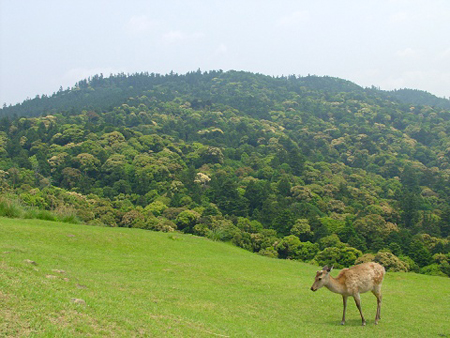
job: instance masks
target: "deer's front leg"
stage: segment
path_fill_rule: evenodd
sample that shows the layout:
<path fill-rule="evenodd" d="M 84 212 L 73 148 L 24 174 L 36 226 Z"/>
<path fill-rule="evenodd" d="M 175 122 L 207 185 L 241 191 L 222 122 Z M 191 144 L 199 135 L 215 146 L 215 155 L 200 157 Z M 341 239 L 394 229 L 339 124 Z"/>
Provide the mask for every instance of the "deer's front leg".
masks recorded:
<path fill-rule="evenodd" d="M 343 294 L 342 298 L 343 296 L 343 315 L 341 323 L 341 325 L 344 325 L 345 324 L 345 320 L 347 304 L 347 300 L 348 296 L 344 296 Z"/>

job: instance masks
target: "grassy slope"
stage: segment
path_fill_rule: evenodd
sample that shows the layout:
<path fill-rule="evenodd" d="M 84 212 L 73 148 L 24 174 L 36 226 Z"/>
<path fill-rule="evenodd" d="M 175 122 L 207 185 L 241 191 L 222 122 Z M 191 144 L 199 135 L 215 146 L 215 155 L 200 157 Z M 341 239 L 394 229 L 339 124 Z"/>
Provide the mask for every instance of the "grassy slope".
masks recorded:
<path fill-rule="evenodd" d="M 382 310 L 382 320 L 378 326 L 373 325 L 376 308 L 375 297 L 369 293 L 362 296 L 363 310 L 369 322 L 367 327 L 361 327 L 359 315 L 353 303 L 349 303 L 346 326 L 339 325 L 342 310 L 341 297 L 324 289 L 316 293 L 309 291 L 317 268 L 302 263 L 265 258 L 226 244 L 186 235 L 158 233 L 133 229 L 92 227 L 31 220 L 15 220 L 0 218 L 0 336 L 72 336 L 81 335 L 108 336 L 216 336 L 249 337 L 353 336 L 414 337 L 450 336 L 449 316 L 450 312 L 450 279 L 412 274 L 388 273 L 384 285 L 384 302 Z M 71 302 L 71 298 L 82 298 L 87 304 L 82 305 Z M 35 261 L 37 266 L 25 263 L 26 258 Z M 54 272 L 61 268 L 65 273 Z"/>

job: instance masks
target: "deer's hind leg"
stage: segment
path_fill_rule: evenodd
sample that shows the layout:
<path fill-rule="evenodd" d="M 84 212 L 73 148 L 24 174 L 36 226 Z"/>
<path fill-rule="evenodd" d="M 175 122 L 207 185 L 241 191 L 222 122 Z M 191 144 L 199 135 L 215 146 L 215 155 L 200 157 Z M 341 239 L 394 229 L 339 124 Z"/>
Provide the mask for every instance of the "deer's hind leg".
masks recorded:
<path fill-rule="evenodd" d="M 375 324 L 378 324 L 378 322 L 381 318 L 381 306 L 382 300 L 381 285 L 376 285 L 372 291 L 372 293 L 376 296 L 377 300 L 377 309 L 375 321 Z"/>

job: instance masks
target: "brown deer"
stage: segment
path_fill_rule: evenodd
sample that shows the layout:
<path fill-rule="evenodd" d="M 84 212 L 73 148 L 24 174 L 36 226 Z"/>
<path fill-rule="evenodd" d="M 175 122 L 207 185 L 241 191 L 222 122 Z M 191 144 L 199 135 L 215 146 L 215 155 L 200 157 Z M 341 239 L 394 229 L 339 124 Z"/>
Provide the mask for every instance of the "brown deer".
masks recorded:
<path fill-rule="evenodd" d="M 345 325 L 345 319 L 347 303 L 347 298 L 352 295 L 362 318 L 362 326 L 367 325 L 361 309 L 361 305 L 360 294 L 370 291 L 377 297 L 377 311 L 375 321 L 376 325 L 381 318 L 380 313 L 382 298 L 381 287 L 385 272 L 384 267 L 377 263 L 370 262 L 354 266 L 350 268 L 342 269 L 338 276 L 334 278 L 330 275 L 330 271 L 334 268 L 325 266 L 322 270 L 317 271 L 314 283 L 310 290 L 315 291 L 324 286 L 328 288 L 332 292 L 341 294 L 343 298 L 343 315 L 341 325 Z"/>

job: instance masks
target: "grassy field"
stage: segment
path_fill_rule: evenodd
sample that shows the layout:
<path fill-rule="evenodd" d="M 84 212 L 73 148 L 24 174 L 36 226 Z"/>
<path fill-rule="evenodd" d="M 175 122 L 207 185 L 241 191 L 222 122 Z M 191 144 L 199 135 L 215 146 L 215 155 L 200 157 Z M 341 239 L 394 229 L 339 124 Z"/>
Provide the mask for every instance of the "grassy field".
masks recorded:
<path fill-rule="evenodd" d="M 349 302 L 346 326 L 340 326 L 342 303 L 341 297 L 324 289 L 314 293 L 309 290 L 317 268 L 306 264 L 262 257 L 229 245 L 187 235 L 159 233 L 134 229 L 94 227 L 33 220 L 0 219 L 0 336 L 21 337 L 32 336 L 45 337 L 100 336 L 131 337 L 329 337 L 450 337 L 450 279 L 403 273 L 388 273 L 383 286 L 384 296 L 381 323 L 377 326 L 373 325 L 376 309 L 376 299 L 371 293 L 362 295 L 362 307 L 369 324 L 362 328 L 359 314 L 353 302 Z M 36 265 L 25 260 L 35 261 Z"/>

